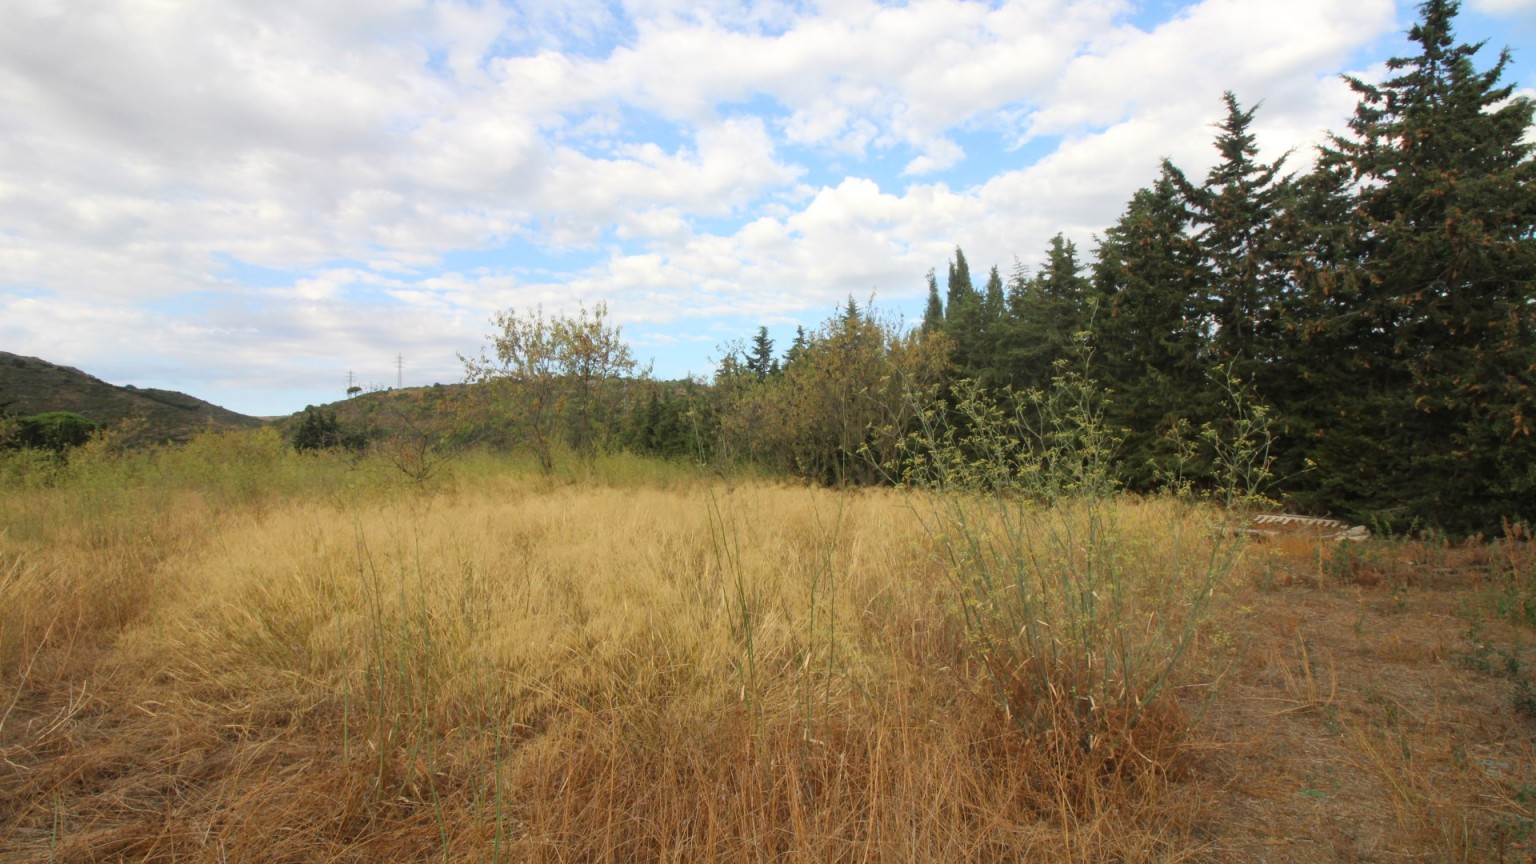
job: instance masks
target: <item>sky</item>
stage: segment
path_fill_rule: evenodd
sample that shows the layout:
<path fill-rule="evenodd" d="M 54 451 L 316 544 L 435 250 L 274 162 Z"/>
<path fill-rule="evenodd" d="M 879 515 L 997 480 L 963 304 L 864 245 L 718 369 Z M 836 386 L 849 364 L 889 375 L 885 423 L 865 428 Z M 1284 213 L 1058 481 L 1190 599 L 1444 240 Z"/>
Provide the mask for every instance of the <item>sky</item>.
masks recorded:
<path fill-rule="evenodd" d="M 1328 130 L 1343 131 L 1356 101 L 1341 74 L 1381 81 L 1387 57 L 1407 55 L 1416 6 L 1387 0 L 907 0 L 608 0 L 325 0 L 6 0 L 0 7 L 0 350 L 76 367 L 111 383 L 179 390 L 249 415 L 276 416 L 344 398 L 347 389 L 462 381 L 462 355 L 480 355 L 496 312 L 568 314 L 603 303 L 637 358 L 661 378 L 708 375 L 723 354 L 765 325 L 782 351 L 799 325 L 813 331 L 850 296 L 910 322 L 920 318 L 930 268 L 942 273 L 958 245 L 979 282 L 989 268 L 1034 267 L 1059 231 L 1087 256 L 1165 156 L 1198 180 L 1212 164 L 1223 90 L 1259 109 L 1253 128 L 1264 156 L 1303 171 Z M 1515 55 L 1505 80 L 1536 96 L 1536 0 L 1467 0 L 1456 25 L 1462 41 L 1486 41 L 1479 69 L 1507 46 Z"/>

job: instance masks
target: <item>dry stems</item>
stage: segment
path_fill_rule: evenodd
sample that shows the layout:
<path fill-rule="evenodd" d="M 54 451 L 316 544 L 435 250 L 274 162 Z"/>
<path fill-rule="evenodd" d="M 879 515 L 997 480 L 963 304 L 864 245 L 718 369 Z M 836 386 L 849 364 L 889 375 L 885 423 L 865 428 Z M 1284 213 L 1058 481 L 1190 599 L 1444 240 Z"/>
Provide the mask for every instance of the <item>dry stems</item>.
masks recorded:
<path fill-rule="evenodd" d="M 830 492 L 768 484 L 636 480 L 617 462 L 618 482 L 565 483 L 482 469 L 438 490 L 404 490 L 313 459 L 266 453 L 274 486 L 192 475 L 180 464 L 102 480 L 92 504 L 67 482 L 6 501 L 0 639 L 6 712 L 0 726 L 0 845 L 12 860 L 353 860 L 410 859 L 554 861 L 719 860 L 831 861 L 1176 860 L 1200 845 L 1191 833 L 1201 809 L 1174 789 L 1188 722 L 1173 701 L 1114 749 L 1081 748 L 1075 734 L 1020 730 L 992 698 L 992 685 L 957 612 L 950 566 L 898 492 Z M 1124 502 L 1129 523 L 1155 531 L 1158 503 Z"/>

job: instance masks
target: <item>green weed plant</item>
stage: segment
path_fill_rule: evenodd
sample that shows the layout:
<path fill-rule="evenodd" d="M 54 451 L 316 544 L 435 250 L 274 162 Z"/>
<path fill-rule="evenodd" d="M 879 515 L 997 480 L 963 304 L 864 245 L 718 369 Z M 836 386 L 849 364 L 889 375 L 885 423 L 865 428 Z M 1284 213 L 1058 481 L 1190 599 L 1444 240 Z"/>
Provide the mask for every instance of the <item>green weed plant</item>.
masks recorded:
<path fill-rule="evenodd" d="M 1218 584 L 1233 571 L 1241 543 L 1221 524 L 1266 467 L 1263 441 L 1226 439 L 1211 450 L 1227 468 L 1217 509 L 1187 494 L 1170 494 L 1139 510 L 1127 507 L 1115 463 L 1119 437 L 1105 420 L 1106 393 L 1084 371 L 1060 362 L 1050 390 L 993 395 L 968 380 L 953 389 L 953 408 L 923 411 L 919 431 L 910 436 L 902 462 L 902 479 L 953 582 L 956 625 L 963 631 L 967 660 L 982 671 L 996 702 L 1021 731 L 1103 754 L 1102 764 L 1115 764 L 1133 747 L 1139 728 L 1149 717 L 1172 717 L 1181 711 L 1167 697 L 1181 681 Z M 1261 415 L 1235 427 L 1248 437 L 1262 434 Z"/>

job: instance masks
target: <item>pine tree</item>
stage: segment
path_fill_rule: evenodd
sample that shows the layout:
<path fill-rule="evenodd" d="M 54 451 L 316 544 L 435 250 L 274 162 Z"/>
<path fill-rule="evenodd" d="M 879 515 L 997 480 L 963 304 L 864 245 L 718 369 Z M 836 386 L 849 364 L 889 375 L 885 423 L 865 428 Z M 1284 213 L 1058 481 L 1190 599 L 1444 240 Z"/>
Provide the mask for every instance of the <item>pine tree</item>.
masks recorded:
<path fill-rule="evenodd" d="M 1257 107 L 1243 110 L 1230 90 L 1222 96 L 1228 112 L 1214 144 L 1222 156 L 1201 187 L 1194 187 L 1174 169 L 1172 175 L 1190 207 L 1196 237 L 1205 256 L 1210 275 L 1207 313 L 1211 331 L 1210 362 L 1223 378 L 1229 374 L 1250 384 L 1274 367 L 1279 349 L 1280 312 L 1287 286 L 1286 256 L 1271 221 L 1288 191 L 1286 180 L 1278 175 L 1286 157 L 1266 165 L 1257 161 L 1257 144 L 1250 128 Z"/>
<path fill-rule="evenodd" d="M 1198 466 L 1175 466 L 1175 455 L 1164 443 L 1180 422 L 1197 429 L 1216 414 L 1207 371 L 1207 295 L 1210 280 L 1201 249 L 1191 235 L 1193 218 L 1178 188 L 1175 169 L 1166 164 L 1156 184 L 1135 193 L 1122 216 L 1101 240 L 1093 272 L 1094 293 L 1099 305 L 1093 324 L 1094 364 L 1113 393 L 1108 421 L 1125 432 L 1122 454 L 1126 479 L 1136 488 L 1154 488 L 1161 475 Z"/>
<path fill-rule="evenodd" d="M 795 337 L 785 355 L 781 369 L 787 369 L 804 356 L 809 347 L 809 338 L 804 326 L 797 326 Z"/>
<path fill-rule="evenodd" d="M 335 411 L 310 405 L 306 407 L 300 416 L 298 425 L 294 430 L 291 444 L 295 450 L 302 451 L 342 448 L 357 450 L 365 446 L 365 437 L 344 429 Z"/>
<path fill-rule="evenodd" d="M 1023 388 L 1025 353 L 1019 341 L 1021 335 L 1022 321 L 1030 314 L 1032 277 L 1026 267 L 1016 259 L 1005 289 L 1003 319 L 998 328 L 999 332 L 994 346 L 992 383 L 999 387 Z"/>
<path fill-rule="evenodd" d="M 1052 379 L 1054 362 L 1074 355 L 1078 335 L 1088 323 L 1087 306 L 1090 284 L 1085 275 L 1074 244 L 1058 233 L 1051 241 L 1045 264 L 1027 285 L 1016 292 L 1016 302 L 1010 305 L 1006 346 L 999 361 L 1003 376 L 1014 386 L 1020 388 L 1046 388 Z"/>
<path fill-rule="evenodd" d="M 946 310 L 959 311 L 978 298 L 969 270 L 968 263 L 961 249 L 957 246 L 954 258 L 949 265 L 947 287 Z"/>
<path fill-rule="evenodd" d="M 1003 319 L 1005 310 L 1005 298 L 1003 282 L 998 269 L 995 265 L 991 268 L 983 296 L 983 319 L 984 325 L 990 325 Z"/>
<path fill-rule="evenodd" d="M 1031 278 L 1027 267 L 1015 258 L 1015 263 L 1010 275 L 1005 291 L 1005 306 L 1004 315 L 1005 319 L 1014 319 L 1020 317 L 1025 302 L 1025 298 Z"/>
<path fill-rule="evenodd" d="M 846 301 L 840 317 L 841 322 L 846 326 L 852 326 L 857 324 L 861 319 L 863 313 L 856 301 L 850 295 Z"/>
<path fill-rule="evenodd" d="M 773 352 L 773 340 L 769 338 L 766 326 L 761 326 L 753 340 L 751 352 L 746 361 L 746 367 L 760 382 L 778 373 L 779 367 Z"/>
<path fill-rule="evenodd" d="M 1532 127 L 1533 104 L 1499 83 L 1509 60 L 1507 50 L 1487 72 L 1476 72 L 1472 59 L 1482 45 L 1456 44 L 1452 25 L 1459 5 L 1451 0 L 1430 0 L 1420 7 L 1421 19 L 1408 35 L 1420 47 L 1417 56 L 1388 61 L 1394 76 L 1379 85 L 1348 79 L 1360 98 L 1347 135 L 1334 136 L 1321 153 L 1313 213 L 1339 212 L 1341 199 L 1350 199 L 1344 228 L 1317 225 L 1323 254 L 1302 269 L 1306 305 L 1298 312 L 1307 358 L 1336 368 L 1311 370 L 1319 383 L 1301 410 L 1317 424 L 1306 451 L 1318 466 L 1312 497 L 1394 525 L 1431 524 L 1453 531 L 1497 531 L 1501 517 L 1529 519 L 1536 515 L 1536 213 L 1536 163 L 1526 137 Z"/>
<path fill-rule="evenodd" d="M 981 297 L 979 317 L 980 342 L 973 361 L 977 369 L 977 377 L 986 387 L 999 387 L 1006 383 L 1004 370 L 1000 366 L 999 359 L 1008 342 L 1005 292 L 1002 278 L 995 264 L 990 270 L 987 282 Z"/>
<path fill-rule="evenodd" d="M 634 452 L 650 454 L 656 454 L 660 452 L 659 428 L 661 424 L 665 409 L 662 403 L 661 387 L 652 386 L 643 406 L 633 411 L 629 416 L 625 431 L 624 442 L 628 449 Z"/>

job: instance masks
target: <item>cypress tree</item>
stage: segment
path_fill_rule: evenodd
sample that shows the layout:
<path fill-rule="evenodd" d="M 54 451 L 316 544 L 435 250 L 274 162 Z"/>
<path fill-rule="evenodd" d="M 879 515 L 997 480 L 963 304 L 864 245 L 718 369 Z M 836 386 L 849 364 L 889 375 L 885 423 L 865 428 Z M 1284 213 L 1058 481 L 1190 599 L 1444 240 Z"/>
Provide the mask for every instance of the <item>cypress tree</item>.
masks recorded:
<path fill-rule="evenodd" d="M 949 265 L 947 285 L 946 308 L 952 311 L 963 308 L 978 299 L 969 271 L 968 263 L 961 249 L 957 246 L 954 258 Z"/>
<path fill-rule="evenodd" d="M 962 250 L 957 247 L 954 259 L 949 263 L 945 312 L 945 331 L 952 341 L 954 366 L 962 377 L 980 377 L 984 372 L 986 351 L 983 329 L 983 301 L 971 280 L 968 264 Z"/>
<path fill-rule="evenodd" d="M 935 271 L 931 269 L 927 272 L 928 297 L 921 328 L 924 333 L 930 333 L 942 330 L 944 323 L 945 310 L 938 289 Z"/>

